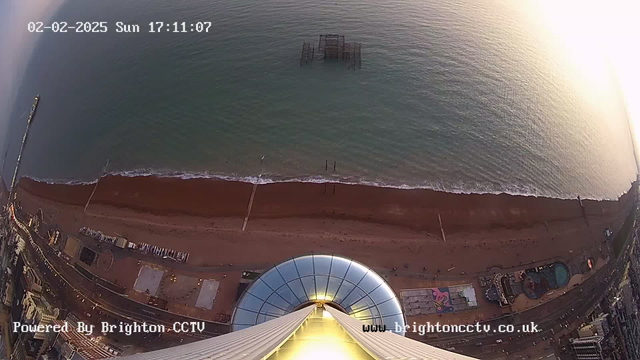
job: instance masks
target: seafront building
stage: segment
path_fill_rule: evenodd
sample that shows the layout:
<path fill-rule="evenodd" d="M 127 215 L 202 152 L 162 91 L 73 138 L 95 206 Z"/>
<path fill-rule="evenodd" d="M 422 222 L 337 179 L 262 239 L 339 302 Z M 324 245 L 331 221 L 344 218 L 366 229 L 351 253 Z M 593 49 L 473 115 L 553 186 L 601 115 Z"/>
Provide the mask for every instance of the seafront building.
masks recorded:
<path fill-rule="evenodd" d="M 588 324 L 582 327 L 578 331 L 579 337 L 582 338 L 592 336 L 607 336 L 610 331 L 607 318 L 608 318 L 609 314 L 600 314 L 599 316 Z"/>
<path fill-rule="evenodd" d="M 601 344 L 604 338 L 601 336 L 592 336 L 583 338 L 576 339 L 572 339 L 571 344 L 573 353 L 576 360 L 600 360 L 604 359 Z"/>
<path fill-rule="evenodd" d="M 60 359 L 71 360 L 94 360 L 114 357 L 119 354 L 98 341 L 78 332 L 76 328 L 67 317 L 67 321 L 53 320 L 52 325 L 64 326 L 67 322 L 69 330 L 65 332 L 53 333 L 48 333 L 48 342 L 51 346 L 49 353 L 51 353 L 53 349 Z M 53 359 L 53 355 L 43 355 L 43 360 Z"/>
<path fill-rule="evenodd" d="M 628 256 L 627 265 L 624 269 L 624 274 L 619 284 L 613 287 L 605 296 L 600 306 L 601 313 L 588 323 L 583 325 L 577 332 L 577 336 L 569 340 L 570 352 L 574 358 L 587 360 L 596 359 L 631 360 L 640 359 L 640 325 L 638 315 L 638 305 L 640 301 L 640 280 L 638 276 L 640 268 L 640 253 L 637 241 L 637 232 L 633 232 L 633 245 L 630 249 L 628 254 L 622 256 Z"/>
<path fill-rule="evenodd" d="M 41 293 L 42 289 L 42 283 L 39 275 L 30 265 L 30 260 L 26 258 L 25 253 L 21 251 L 18 255 L 14 253 L 14 265 L 10 280 L 11 286 L 11 297 L 13 301 L 10 310 L 10 324 L 14 322 L 27 325 L 49 325 L 59 316 L 59 310 L 53 307 Z M 47 350 L 48 346 L 47 335 L 43 333 L 23 333 L 10 331 L 10 342 L 12 350 L 12 359 L 36 358 Z"/>

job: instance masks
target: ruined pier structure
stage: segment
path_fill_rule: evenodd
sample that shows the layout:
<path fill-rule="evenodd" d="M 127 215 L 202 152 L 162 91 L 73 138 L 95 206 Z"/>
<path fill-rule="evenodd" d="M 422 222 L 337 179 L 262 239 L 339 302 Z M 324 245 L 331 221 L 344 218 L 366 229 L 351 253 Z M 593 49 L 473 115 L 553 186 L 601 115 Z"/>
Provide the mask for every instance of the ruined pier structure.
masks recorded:
<path fill-rule="evenodd" d="M 348 68 L 355 70 L 356 68 L 360 69 L 362 64 L 361 57 L 361 44 L 353 42 L 351 43 L 346 43 L 344 35 L 332 34 L 319 35 L 318 51 L 316 56 L 315 46 L 314 48 L 310 42 L 304 42 L 302 48 L 300 60 L 300 65 L 311 63 L 316 58 L 319 60 L 339 60 L 348 62 Z"/>

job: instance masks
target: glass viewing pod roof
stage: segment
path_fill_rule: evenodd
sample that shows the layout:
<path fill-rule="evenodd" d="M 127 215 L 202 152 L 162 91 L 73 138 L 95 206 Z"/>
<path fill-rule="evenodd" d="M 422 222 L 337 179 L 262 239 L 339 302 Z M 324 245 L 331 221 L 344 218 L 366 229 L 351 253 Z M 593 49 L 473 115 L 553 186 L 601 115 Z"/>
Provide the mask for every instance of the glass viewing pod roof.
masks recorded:
<path fill-rule="evenodd" d="M 232 321 L 232 331 L 244 329 L 290 313 L 312 303 L 323 303 L 336 308 L 355 318 L 372 325 L 386 325 L 387 329 L 404 336 L 405 319 L 398 299 L 388 284 L 374 271 L 355 261 L 338 256 L 326 255 L 309 255 L 295 258 L 284 262 L 265 272 L 250 285 L 241 296 L 234 310 Z M 396 323 L 402 331 L 396 332 Z"/>

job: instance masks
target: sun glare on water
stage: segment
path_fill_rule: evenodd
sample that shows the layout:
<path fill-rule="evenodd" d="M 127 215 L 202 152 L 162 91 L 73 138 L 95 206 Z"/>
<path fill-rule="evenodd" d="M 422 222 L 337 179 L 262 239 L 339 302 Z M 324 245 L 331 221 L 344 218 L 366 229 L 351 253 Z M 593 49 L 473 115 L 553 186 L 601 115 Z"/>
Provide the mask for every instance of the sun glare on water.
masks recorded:
<path fill-rule="evenodd" d="M 600 81 L 606 82 L 613 77 L 621 91 L 635 144 L 637 154 L 640 143 L 640 0 L 543 0 L 528 9 L 535 11 L 543 23 L 544 27 L 557 37 L 556 41 L 561 42 L 564 49 L 574 60 L 575 73 L 591 80 L 583 89 L 591 93 L 586 96 L 599 96 L 597 86 Z M 592 100 L 597 104 L 597 97 Z"/>

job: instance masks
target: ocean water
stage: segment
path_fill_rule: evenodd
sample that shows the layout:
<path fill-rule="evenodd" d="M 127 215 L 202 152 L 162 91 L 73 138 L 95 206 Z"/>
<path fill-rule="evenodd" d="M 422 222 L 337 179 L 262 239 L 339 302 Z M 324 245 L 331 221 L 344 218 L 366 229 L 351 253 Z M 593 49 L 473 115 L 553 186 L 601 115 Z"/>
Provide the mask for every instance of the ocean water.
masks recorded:
<path fill-rule="evenodd" d="M 21 175 L 56 181 L 93 181 L 109 159 L 109 172 L 131 175 L 158 174 L 188 177 L 215 176 L 261 181 L 305 180 L 316 181 L 334 180 L 391 186 L 431 188 L 459 192 L 501 192 L 558 197 L 614 198 L 626 190 L 637 174 L 628 123 L 619 92 L 604 57 L 596 51 L 576 53 L 558 38 L 531 6 L 512 1 L 443 0 L 397 1 L 368 0 L 364 1 L 252 0 L 230 1 L 119 0 L 101 1 L 68 0 L 51 21 L 108 21 L 108 33 L 46 33 L 41 36 L 21 86 L 8 135 L 10 141 L 4 177 L 10 180 L 33 95 L 42 97 L 23 157 Z M 300 68 L 299 59 L 302 41 L 316 42 L 322 33 L 341 33 L 349 40 L 362 43 L 363 69 L 348 71 L 346 63 L 318 61 Z M 148 33 L 150 21 L 179 22 L 211 21 L 209 33 Z M 141 25 L 142 34 L 115 33 L 117 21 Z"/>

